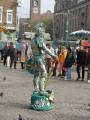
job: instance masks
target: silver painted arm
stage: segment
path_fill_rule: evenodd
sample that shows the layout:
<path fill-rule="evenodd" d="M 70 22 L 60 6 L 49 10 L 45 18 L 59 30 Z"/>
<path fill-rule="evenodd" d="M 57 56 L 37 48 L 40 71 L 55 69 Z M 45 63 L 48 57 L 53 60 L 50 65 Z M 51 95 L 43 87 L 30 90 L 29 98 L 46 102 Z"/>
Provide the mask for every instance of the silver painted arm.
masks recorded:
<path fill-rule="evenodd" d="M 43 42 L 43 46 L 42 46 L 46 53 L 53 57 L 53 58 L 57 59 L 57 56 L 48 49 L 44 43 Z"/>

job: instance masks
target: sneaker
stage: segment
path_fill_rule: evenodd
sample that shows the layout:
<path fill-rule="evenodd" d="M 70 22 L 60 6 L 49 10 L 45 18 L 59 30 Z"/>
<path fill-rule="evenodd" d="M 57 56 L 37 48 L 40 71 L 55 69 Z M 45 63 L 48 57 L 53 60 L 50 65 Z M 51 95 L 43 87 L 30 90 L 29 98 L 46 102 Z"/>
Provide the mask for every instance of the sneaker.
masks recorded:
<path fill-rule="evenodd" d="M 65 76 L 61 76 L 61 78 L 65 78 Z"/>
<path fill-rule="evenodd" d="M 60 77 L 62 75 L 60 74 L 57 76 Z"/>
<path fill-rule="evenodd" d="M 67 81 L 67 78 L 63 79 L 66 81 Z"/>
<path fill-rule="evenodd" d="M 79 76 L 76 80 L 78 81 L 80 78 Z"/>
<path fill-rule="evenodd" d="M 83 77 L 81 81 L 84 81 L 84 79 Z"/>
<path fill-rule="evenodd" d="M 90 80 L 88 80 L 88 84 L 90 84 Z"/>

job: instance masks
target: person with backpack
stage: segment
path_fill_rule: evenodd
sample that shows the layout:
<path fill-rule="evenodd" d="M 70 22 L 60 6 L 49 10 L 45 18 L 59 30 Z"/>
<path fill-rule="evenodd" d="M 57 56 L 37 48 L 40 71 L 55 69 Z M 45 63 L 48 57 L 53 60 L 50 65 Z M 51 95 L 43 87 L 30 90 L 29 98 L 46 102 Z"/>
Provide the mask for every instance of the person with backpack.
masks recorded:
<path fill-rule="evenodd" d="M 71 68 L 75 61 L 74 58 L 71 48 L 68 48 L 67 51 L 67 55 L 65 60 L 64 63 L 63 67 L 67 68 L 66 69 L 66 79 L 64 80 L 71 80 Z"/>

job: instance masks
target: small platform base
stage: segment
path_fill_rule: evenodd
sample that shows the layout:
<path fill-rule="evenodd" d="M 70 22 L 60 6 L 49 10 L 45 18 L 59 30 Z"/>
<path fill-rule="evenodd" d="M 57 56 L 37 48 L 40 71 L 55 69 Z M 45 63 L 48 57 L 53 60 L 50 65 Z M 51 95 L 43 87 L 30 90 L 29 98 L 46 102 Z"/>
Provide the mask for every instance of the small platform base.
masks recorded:
<path fill-rule="evenodd" d="M 31 106 L 30 104 L 31 109 L 39 111 L 48 111 L 52 109 L 52 104 L 49 99 L 48 96 L 44 95 L 40 95 L 39 93 L 33 93 L 31 97 Z"/>

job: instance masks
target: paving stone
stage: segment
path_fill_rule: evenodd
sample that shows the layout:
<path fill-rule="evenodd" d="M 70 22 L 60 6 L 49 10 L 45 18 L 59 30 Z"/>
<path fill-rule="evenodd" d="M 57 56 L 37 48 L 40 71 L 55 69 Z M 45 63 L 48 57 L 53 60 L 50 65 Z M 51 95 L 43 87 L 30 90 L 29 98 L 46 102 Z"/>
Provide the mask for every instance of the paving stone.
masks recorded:
<path fill-rule="evenodd" d="M 86 82 L 76 81 L 75 80 L 77 76 L 75 71 L 76 70 L 72 71 L 72 80 L 70 81 L 64 81 L 64 80 L 57 77 L 50 80 L 47 87 L 48 90 L 53 90 L 55 93 L 56 102 L 53 105 L 53 109 L 50 111 L 44 111 L 46 112 L 39 111 L 35 111 L 30 109 L 30 99 L 33 89 L 33 75 L 30 75 L 27 71 L 23 70 L 20 69 L 20 65 L 19 64 L 16 70 L 12 68 L 12 69 L 5 67 L 0 63 L 0 92 L 2 92 L 4 93 L 3 97 L 0 97 L 0 120 L 18 120 L 19 114 L 25 119 L 23 120 L 90 120 L 90 108 L 88 105 L 88 104 L 90 101 L 90 86 L 88 83 L 87 85 L 87 80 L 84 81 Z M 6 79 L 4 82 L 2 78 L 3 78 L 5 75 Z"/>

